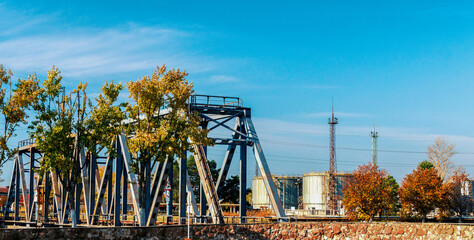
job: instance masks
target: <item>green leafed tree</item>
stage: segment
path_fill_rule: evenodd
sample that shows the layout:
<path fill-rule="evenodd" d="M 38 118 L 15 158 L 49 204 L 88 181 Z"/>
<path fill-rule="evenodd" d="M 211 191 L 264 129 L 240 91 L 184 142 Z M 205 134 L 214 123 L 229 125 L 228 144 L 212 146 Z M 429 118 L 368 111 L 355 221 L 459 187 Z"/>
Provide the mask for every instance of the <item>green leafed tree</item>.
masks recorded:
<path fill-rule="evenodd" d="M 240 192 L 239 186 L 240 184 L 240 179 L 238 175 L 234 175 L 227 179 L 226 179 L 222 188 L 221 197 L 223 203 L 239 204 Z"/>
<path fill-rule="evenodd" d="M 125 116 L 121 110 L 122 104 L 115 104 L 120 91 L 123 87 L 119 84 L 107 83 L 101 88 L 102 92 L 95 100 L 95 104 L 88 100 L 86 92 L 87 84 L 80 83 L 73 91 L 67 95 L 62 84 L 62 76 L 57 68 L 53 67 L 48 76 L 40 90 L 37 101 L 33 107 L 36 113 L 36 118 L 30 127 L 32 130 L 31 135 L 35 140 L 37 147 L 43 155 L 40 165 L 40 171 L 41 175 L 47 172 L 54 172 L 66 192 L 71 214 L 72 224 L 76 227 L 75 208 L 77 199 L 74 198 L 77 186 L 81 179 L 81 152 L 85 152 L 87 156 L 96 155 L 105 147 L 110 153 L 112 140 L 123 130 L 120 125 Z"/>
<path fill-rule="evenodd" d="M 104 149 L 110 154 L 115 155 L 113 142 L 118 135 L 122 134 L 123 130 L 123 121 L 127 115 L 123 111 L 126 106 L 126 103 L 117 103 L 120 92 L 123 90 L 123 86 L 119 83 L 115 84 L 112 80 L 110 83 L 107 82 L 102 86 L 100 95 L 95 99 L 94 104 L 91 100 L 88 104 L 90 109 L 90 117 L 85 120 L 85 125 L 87 129 L 87 137 L 86 146 L 88 153 L 96 156 Z"/>
<path fill-rule="evenodd" d="M 73 228 L 77 224 L 76 220 L 75 197 L 76 186 L 80 178 L 80 151 L 84 146 L 86 131 L 84 123 L 86 116 L 86 104 L 87 98 L 85 92 L 87 84 L 79 84 L 75 90 L 69 94 L 66 94 L 62 85 L 62 77 L 59 70 L 54 65 L 43 84 L 42 90 L 37 103 L 33 106 L 36 113 L 36 118 L 31 127 L 33 130 L 31 134 L 43 156 L 40 165 L 40 169 L 41 175 L 50 171 L 54 172 L 57 176 L 67 194 L 67 199 L 69 204 Z M 74 100 L 70 97 L 75 95 Z"/>
<path fill-rule="evenodd" d="M 421 162 L 420 162 L 418 166 L 423 169 L 430 169 L 434 168 L 434 166 L 430 161 L 426 160 L 425 160 Z"/>

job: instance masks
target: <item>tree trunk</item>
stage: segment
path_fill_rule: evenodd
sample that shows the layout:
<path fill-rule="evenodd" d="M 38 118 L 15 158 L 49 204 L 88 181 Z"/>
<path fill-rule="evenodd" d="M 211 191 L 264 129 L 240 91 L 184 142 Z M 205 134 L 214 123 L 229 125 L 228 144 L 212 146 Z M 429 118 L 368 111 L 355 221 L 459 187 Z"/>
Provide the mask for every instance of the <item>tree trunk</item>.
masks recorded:
<path fill-rule="evenodd" d="M 71 226 L 72 228 L 76 228 L 77 226 L 76 212 L 75 209 L 71 209 Z"/>
<path fill-rule="evenodd" d="M 73 228 L 77 227 L 77 221 L 75 205 L 75 191 L 69 191 L 69 204 L 71 216 L 71 227 Z"/>
<path fill-rule="evenodd" d="M 139 215 L 140 219 L 139 226 L 146 226 L 146 220 L 148 220 L 144 218 L 146 218 L 145 209 L 146 200 L 145 185 L 144 177 L 142 175 L 141 179 L 142 179 L 138 185 L 139 185 Z"/>

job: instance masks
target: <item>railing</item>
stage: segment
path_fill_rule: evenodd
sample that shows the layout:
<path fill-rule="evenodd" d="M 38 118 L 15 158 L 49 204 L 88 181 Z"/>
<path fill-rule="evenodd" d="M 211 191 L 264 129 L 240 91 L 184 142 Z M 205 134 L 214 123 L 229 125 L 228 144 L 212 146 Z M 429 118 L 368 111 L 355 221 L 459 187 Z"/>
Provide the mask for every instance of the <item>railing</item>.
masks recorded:
<path fill-rule="evenodd" d="M 275 222 L 275 218 L 273 217 L 257 217 L 247 216 L 242 218 L 243 222 L 242 222 L 240 217 L 238 216 L 224 216 L 224 224 L 238 224 L 242 223 L 253 224 L 268 223 Z M 208 216 L 200 217 L 202 216 L 193 216 L 189 218 L 189 223 L 192 224 L 212 224 L 212 217 Z M 188 218 L 184 217 L 183 219 L 182 217 L 182 222 L 186 222 L 187 225 Z"/>
<path fill-rule="evenodd" d="M 191 107 L 195 106 L 214 107 L 229 108 L 233 108 L 242 107 L 242 100 L 239 99 L 241 98 L 235 97 L 220 96 L 202 95 L 192 95 L 190 101 Z"/>
<path fill-rule="evenodd" d="M 19 140 L 18 146 L 19 148 L 27 146 L 32 145 L 35 143 L 34 139 L 28 139 L 20 141 Z"/>

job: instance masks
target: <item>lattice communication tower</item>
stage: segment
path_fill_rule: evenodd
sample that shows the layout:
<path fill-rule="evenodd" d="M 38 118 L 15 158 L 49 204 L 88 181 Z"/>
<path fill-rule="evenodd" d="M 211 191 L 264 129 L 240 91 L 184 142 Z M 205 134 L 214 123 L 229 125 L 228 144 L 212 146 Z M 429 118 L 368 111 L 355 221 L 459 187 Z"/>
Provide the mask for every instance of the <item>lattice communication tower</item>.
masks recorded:
<path fill-rule="evenodd" d="M 335 125 L 338 124 L 338 120 L 339 119 L 334 116 L 334 107 L 332 107 L 332 115 L 330 119 L 329 117 L 328 123 L 330 127 L 330 159 L 329 168 L 328 191 L 328 201 L 329 199 L 328 205 L 329 209 L 334 210 L 336 210 L 337 206 L 337 192 L 336 194 L 337 188 L 336 174 L 337 170 L 336 158 L 335 147 Z"/>
<path fill-rule="evenodd" d="M 372 139 L 372 151 L 373 149 L 372 156 L 372 162 L 375 164 L 377 164 L 377 144 L 378 132 L 375 131 L 375 125 L 373 126 L 374 130 L 370 132 L 372 133 L 370 135 Z"/>

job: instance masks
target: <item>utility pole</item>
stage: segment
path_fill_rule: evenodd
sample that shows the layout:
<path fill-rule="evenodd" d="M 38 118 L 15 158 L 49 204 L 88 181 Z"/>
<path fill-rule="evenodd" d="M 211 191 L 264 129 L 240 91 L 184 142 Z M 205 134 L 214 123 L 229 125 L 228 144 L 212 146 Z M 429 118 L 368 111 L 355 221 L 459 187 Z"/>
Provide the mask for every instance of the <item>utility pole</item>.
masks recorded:
<path fill-rule="evenodd" d="M 328 123 L 330 127 L 330 161 L 329 165 L 328 194 L 328 198 L 329 202 L 328 203 L 329 209 L 336 211 L 337 205 L 337 192 L 336 194 L 337 186 L 336 178 L 337 166 L 336 162 L 335 143 L 335 125 L 338 124 L 338 120 L 339 119 L 334 116 L 334 106 L 332 106 L 332 115 L 330 119 L 329 117 Z"/>
<path fill-rule="evenodd" d="M 375 123 L 373 126 L 373 130 L 370 135 L 372 139 L 372 162 L 375 164 L 377 164 L 377 144 L 378 132 L 375 131 Z"/>

